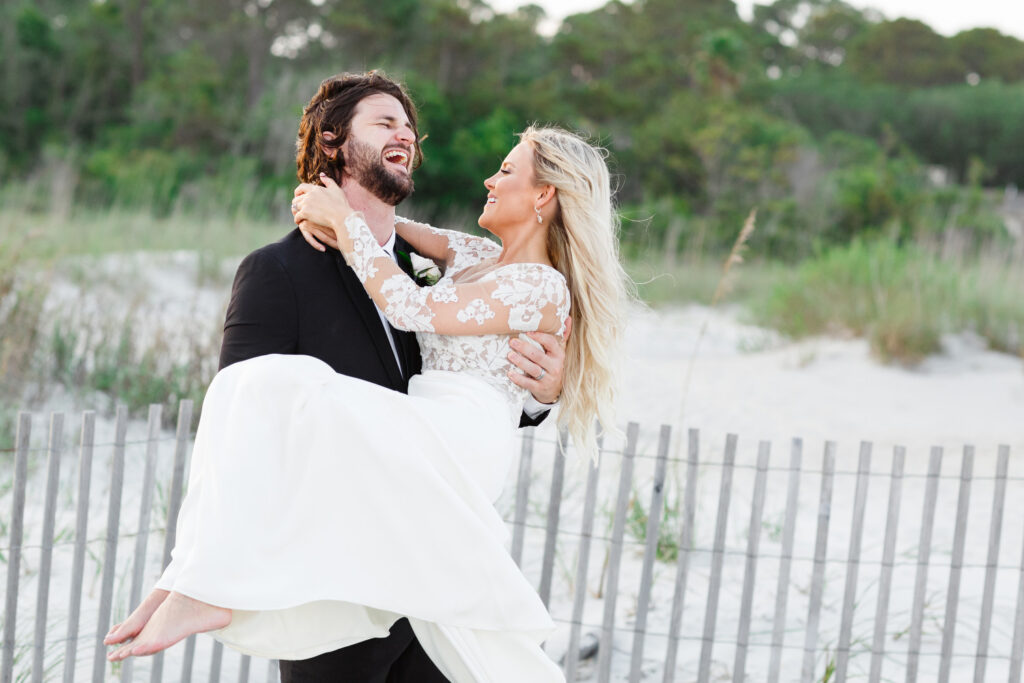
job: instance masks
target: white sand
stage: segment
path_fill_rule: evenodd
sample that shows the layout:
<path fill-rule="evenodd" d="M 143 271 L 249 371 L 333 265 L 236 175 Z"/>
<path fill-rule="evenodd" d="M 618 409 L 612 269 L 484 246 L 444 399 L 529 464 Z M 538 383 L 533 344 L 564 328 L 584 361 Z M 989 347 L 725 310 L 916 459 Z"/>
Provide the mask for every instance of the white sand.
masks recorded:
<path fill-rule="evenodd" d="M 770 331 L 737 322 L 737 311 L 718 312 L 697 305 L 679 309 L 637 312 L 630 321 L 626 385 L 619 411 L 625 418 L 651 422 L 677 423 L 684 381 L 702 323 L 710 321 L 693 366 L 683 424 L 716 433 L 735 432 L 748 439 L 831 439 L 854 447 L 861 438 L 880 444 L 913 446 L 1009 443 L 1024 447 L 1024 362 L 1018 358 L 985 350 L 981 339 L 968 334 L 945 337 L 943 355 L 931 357 L 915 369 L 882 365 L 871 359 L 866 340 L 817 338 L 797 343 L 786 342 Z"/>

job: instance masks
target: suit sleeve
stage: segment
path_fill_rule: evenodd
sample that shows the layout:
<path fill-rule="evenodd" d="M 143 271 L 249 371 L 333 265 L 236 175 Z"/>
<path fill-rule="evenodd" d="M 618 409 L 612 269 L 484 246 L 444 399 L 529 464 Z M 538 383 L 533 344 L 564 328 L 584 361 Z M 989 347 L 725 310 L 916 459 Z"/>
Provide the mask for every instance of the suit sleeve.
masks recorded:
<path fill-rule="evenodd" d="M 550 410 L 546 410 L 532 417 L 528 413 L 524 411 L 521 413 L 519 427 L 521 428 L 533 426 L 537 426 L 543 422 L 550 413 Z"/>
<path fill-rule="evenodd" d="M 279 261 L 271 255 L 258 251 L 246 256 L 237 270 L 226 315 L 219 365 L 221 369 L 237 362 L 259 356 L 278 353 L 289 354 L 297 352 L 298 329 L 298 315 L 293 284 L 287 272 Z"/>

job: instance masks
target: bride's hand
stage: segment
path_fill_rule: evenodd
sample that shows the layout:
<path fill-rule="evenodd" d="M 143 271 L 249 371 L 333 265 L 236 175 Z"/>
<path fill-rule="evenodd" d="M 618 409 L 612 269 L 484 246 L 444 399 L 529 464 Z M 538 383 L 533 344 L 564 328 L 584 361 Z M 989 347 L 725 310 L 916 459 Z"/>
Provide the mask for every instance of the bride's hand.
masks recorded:
<path fill-rule="evenodd" d="M 326 251 L 325 245 L 339 251 L 339 246 L 332 233 L 328 228 L 303 220 L 297 219 L 295 221 L 300 232 L 307 243 L 315 249 L 322 252 Z M 292 211 L 294 218 L 296 211 L 294 207 Z"/>
<path fill-rule="evenodd" d="M 293 217 L 305 240 L 312 246 L 320 251 L 325 251 L 324 244 L 337 249 L 337 228 L 352 211 L 343 190 L 328 176 L 321 174 L 322 186 L 305 183 L 300 185 L 295 189 L 293 202 L 291 206 Z"/>

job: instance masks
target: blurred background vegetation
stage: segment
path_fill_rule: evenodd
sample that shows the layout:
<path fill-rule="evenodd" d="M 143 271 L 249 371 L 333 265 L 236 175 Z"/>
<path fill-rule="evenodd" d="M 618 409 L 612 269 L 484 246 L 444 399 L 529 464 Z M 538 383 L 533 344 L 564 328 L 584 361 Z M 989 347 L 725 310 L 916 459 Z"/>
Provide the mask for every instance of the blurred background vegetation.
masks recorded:
<path fill-rule="evenodd" d="M 18 194 L 31 209 L 133 207 L 161 215 L 191 211 L 287 221 L 287 203 L 294 181 L 293 142 L 301 109 L 323 77 L 342 71 L 381 68 L 407 83 L 422 111 L 427 162 L 418 173 L 415 206 L 423 217 L 476 216 L 483 193 L 481 184 L 529 121 L 554 122 L 587 132 L 610 147 L 620 181 L 620 202 L 632 218 L 624 235 L 630 244 L 678 251 L 727 247 L 751 206 L 758 206 L 760 227 L 751 251 L 792 261 L 858 237 L 883 234 L 905 240 L 954 228 L 976 243 L 1002 234 L 1003 223 L 984 190 L 1024 182 L 1024 42 L 991 29 L 975 29 L 944 38 L 919 21 L 882 19 L 835 0 L 776 0 L 743 22 L 730 0 L 636 0 L 569 17 L 552 37 L 537 35 L 544 10 L 530 5 L 510 14 L 494 13 L 483 0 L 104 0 L 13 0 L 0 9 L 3 64 L 0 92 L 0 172 L 7 195 Z M 24 183 L 45 179 L 44 186 L 25 193 Z"/>
<path fill-rule="evenodd" d="M 220 256 L 244 253 L 289 229 L 288 203 L 294 184 L 294 138 L 302 107 L 326 75 L 380 68 L 407 84 L 421 111 L 426 162 L 416 175 L 417 191 L 403 212 L 444 225 L 472 227 L 484 197 L 482 184 L 528 122 L 551 122 L 584 132 L 610 149 L 623 215 L 623 253 L 651 303 L 708 300 L 717 276 L 715 264 L 731 245 L 747 212 L 757 206 L 758 222 L 737 296 L 757 320 L 796 336 L 834 331 L 866 335 L 880 358 L 912 362 L 940 349 L 941 333 L 971 329 L 999 350 L 1024 354 L 1024 216 L 1014 188 L 1024 182 L 1024 41 L 986 27 L 947 37 L 912 19 L 887 20 L 836 0 L 775 0 L 742 20 L 731 0 L 614 0 L 593 11 L 568 17 L 552 36 L 537 33 L 545 11 L 534 4 L 500 14 L 481 0 L 11 0 L 0 7 L 0 299 L 15 289 L 16 263 L 50 263 L 64 255 L 138 249 L 193 249 Z M 35 295 L 23 286 L 22 303 L 0 305 L 0 363 L 7 374 L 41 333 L 30 325 Z M 17 341 L 8 333 L 14 321 L 31 328 Z"/>

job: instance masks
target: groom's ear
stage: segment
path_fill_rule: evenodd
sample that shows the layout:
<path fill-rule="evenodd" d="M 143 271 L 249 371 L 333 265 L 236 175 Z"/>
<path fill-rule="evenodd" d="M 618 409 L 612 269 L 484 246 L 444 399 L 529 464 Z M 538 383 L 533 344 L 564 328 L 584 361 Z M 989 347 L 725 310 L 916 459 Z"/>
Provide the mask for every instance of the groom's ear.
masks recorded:
<path fill-rule="evenodd" d="M 334 159 L 336 155 L 341 153 L 340 147 L 333 147 L 325 145 L 321 143 L 320 146 L 323 153 L 329 158 Z M 336 139 L 337 136 L 333 133 L 329 131 L 325 131 L 321 134 L 324 140 L 330 142 Z"/>

